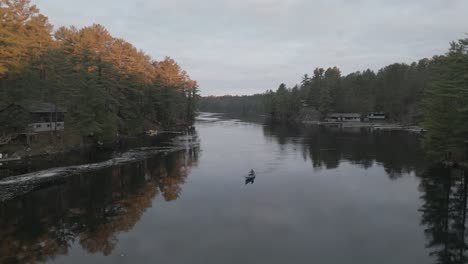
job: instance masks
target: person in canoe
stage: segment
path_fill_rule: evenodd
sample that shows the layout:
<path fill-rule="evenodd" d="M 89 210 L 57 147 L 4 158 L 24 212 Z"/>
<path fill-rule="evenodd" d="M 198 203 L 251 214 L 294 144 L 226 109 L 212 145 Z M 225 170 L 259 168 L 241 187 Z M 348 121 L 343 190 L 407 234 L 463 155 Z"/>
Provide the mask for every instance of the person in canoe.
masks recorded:
<path fill-rule="evenodd" d="M 253 184 L 256 176 L 254 171 L 253 168 L 245 178 L 245 183 L 246 185 L 250 183 Z"/>

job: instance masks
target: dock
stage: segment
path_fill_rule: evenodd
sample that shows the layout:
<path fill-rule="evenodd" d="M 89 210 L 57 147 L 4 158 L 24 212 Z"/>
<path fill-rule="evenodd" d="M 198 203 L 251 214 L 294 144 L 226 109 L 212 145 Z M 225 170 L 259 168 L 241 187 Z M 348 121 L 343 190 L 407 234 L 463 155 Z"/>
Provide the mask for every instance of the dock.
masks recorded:
<path fill-rule="evenodd" d="M 0 163 L 4 163 L 8 162 L 17 161 L 21 160 L 21 157 L 13 157 L 11 158 L 4 158 L 0 159 Z"/>
<path fill-rule="evenodd" d="M 301 123 L 309 125 L 318 125 L 334 127 L 345 128 L 368 128 L 372 130 L 378 130 L 376 131 L 383 130 L 388 131 L 397 130 L 401 130 L 421 134 L 422 134 L 428 131 L 418 126 L 407 126 L 396 123 L 382 123 L 360 122 L 347 122 L 325 121 L 304 121 Z"/>

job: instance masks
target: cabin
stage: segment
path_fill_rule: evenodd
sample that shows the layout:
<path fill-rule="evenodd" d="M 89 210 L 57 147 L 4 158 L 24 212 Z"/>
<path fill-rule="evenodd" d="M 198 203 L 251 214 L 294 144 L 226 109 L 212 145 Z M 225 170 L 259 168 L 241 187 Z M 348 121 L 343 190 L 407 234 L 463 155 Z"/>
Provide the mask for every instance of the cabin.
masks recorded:
<path fill-rule="evenodd" d="M 0 110 L 0 120 L 3 126 L 8 127 L 11 132 L 21 133 L 24 132 L 47 132 L 64 130 L 65 126 L 65 110 L 59 107 L 49 103 L 39 102 L 21 102 L 19 103 L 13 103 L 1 109 Z"/>
<path fill-rule="evenodd" d="M 330 113 L 326 119 L 329 122 L 361 122 L 361 114 L 355 113 L 332 113 L 331 115 Z"/>
<path fill-rule="evenodd" d="M 386 118 L 386 114 L 382 112 L 371 112 L 367 114 L 367 119 L 370 121 L 385 120 Z"/>
<path fill-rule="evenodd" d="M 309 105 L 306 100 L 300 100 L 302 108 L 303 107 L 309 107 Z"/>

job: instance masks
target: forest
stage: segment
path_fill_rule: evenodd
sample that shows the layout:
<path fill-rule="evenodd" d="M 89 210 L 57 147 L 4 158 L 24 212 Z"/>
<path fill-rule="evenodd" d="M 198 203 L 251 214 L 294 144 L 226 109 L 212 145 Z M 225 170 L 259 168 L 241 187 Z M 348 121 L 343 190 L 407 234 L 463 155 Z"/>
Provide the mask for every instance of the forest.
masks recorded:
<path fill-rule="evenodd" d="M 322 68 L 316 68 L 311 76 L 305 73 L 300 83 L 292 87 L 287 87 L 284 83 L 280 84 L 276 91 L 270 90 L 264 93 L 250 96 L 237 96 L 203 97 L 200 106 L 201 110 L 225 112 L 252 113 L 260 111 L 280 120 L 295 119 L 303 108 L 317 110 L 323 119 L 328 113 L 337 112 L 351 112 L 364 114 L 370 112 L 385 112 L 390 119 L 399 122 L 416 123 L 422 120 L 422 100 L 425 88 L 428 83 L 429 71 L 431 60 L 426 58 L 408 65 L 403 63 L 396 63 L 385 67 L 376 72 L 369 69 L 348 74 L 343 76 L 338 67 Z"/>
<path fill-rule="evenodd" d="M 468 68 L 468 39 L 462 39 L 451 43 L 449 51 L 445 54 L 422 59 L 409 65 L 404 63 L 394 63 L 381 69 L 376 72 L 370 69 L 354 72 L 344 76 L 338 67 L 322 68 L 316 68 L 311 76 L 305 73 L 300 83 L 292 87 L 287 87 L 283 82 L 275 91 L 269 90 L 264 93 L 250 96 L 239 96 L 203 97 L 200 101 L 200 110 L 210 112 L 232 112 L 245 115 L 262 113 L 274 120 L 299 120 L 304 117 L 303 112 L 315 112 L 317 119 L 324 119 L 329 113 L 338 112 L 345 112 L 366 114 L 370 112 L 381 112 L 385 113 L 389 121 L 409 125 L 419 125 L 428 130 L 423 141 L 430 156 L 439 157 L 447 154 L 461 156 L 467 151 L 468 133 Z"/>
<path fill-rule="evenodd" d="M 263 113 L 265 112 L 265 108 L 264 104 L 265 94 L 256 94 L 248 96 L 247 95 L 239 96 L 233 96 L 229 95 L 221 96 L 206 96 L 200 98 L 199 110 L 203 112 L 236 113 L 234 114 L 249 115 Z"/>
<path fill-rule="evenodd" d="M 186 126 L 194 120 L 198 88 L 197 83 L 169 56 L 158 62 L 125 40 L 113 36 L 101 25 L 95 24 L 81 28 L 63 27 L 54 30 L 47 17 L 40 13 L 39 9 L 28 0 L 0 0 L 0 109 L 13 103 L 37 101 L 47 103 L 66 110 L 66 119 L 65 134 L 69 136 L 78 136 L 82 139 L 108 142 L 112 142 L 120 135 L 131 135 L 141 133 L 150 129 L 167 129 Z M 25 130 L 28 121 L 11 116 L 1 116 L 0 136 Z"/>

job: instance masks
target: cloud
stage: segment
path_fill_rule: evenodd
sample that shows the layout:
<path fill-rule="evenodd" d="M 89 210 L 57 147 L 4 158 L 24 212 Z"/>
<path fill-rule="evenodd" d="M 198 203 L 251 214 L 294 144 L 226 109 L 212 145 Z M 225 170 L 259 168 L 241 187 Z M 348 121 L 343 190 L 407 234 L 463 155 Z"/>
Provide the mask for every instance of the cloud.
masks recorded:
<path fill-rule="evenodd" d="M 201 1 L 183 0 L 130 1 L 116 0 L 80 0 L 33 0 L 56 26 L 67 25 L 83 26 L 93 23 L 101 23 L 115 36 L 124 38 L 145 51 L 157 60 L 169 55 L 178 61 L 199 84 L 203 94 L 248 94 L 276 88 L 281 81 L 293 86 L 304 73 L 311 73 L 315 67 L 337 66 L 345 73 L 370 68 L 375 70 L 393 62 L 408 62 L 446 52 L 449 42 L 466 36 L 468 20 L 468 1 L 462 0 L 391 1 L 357 0 L 205 0 Z"/>

